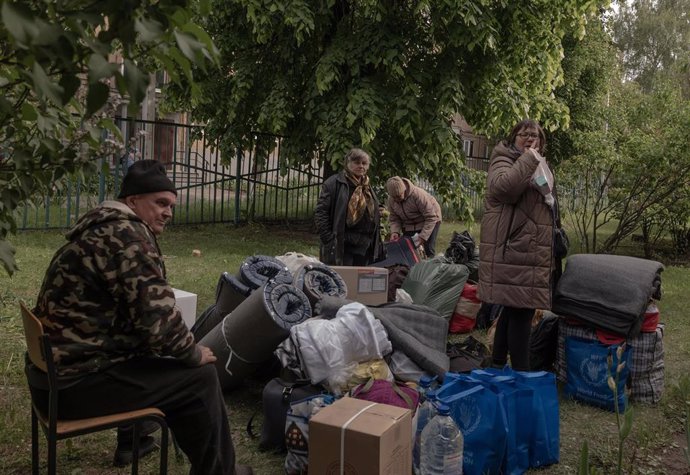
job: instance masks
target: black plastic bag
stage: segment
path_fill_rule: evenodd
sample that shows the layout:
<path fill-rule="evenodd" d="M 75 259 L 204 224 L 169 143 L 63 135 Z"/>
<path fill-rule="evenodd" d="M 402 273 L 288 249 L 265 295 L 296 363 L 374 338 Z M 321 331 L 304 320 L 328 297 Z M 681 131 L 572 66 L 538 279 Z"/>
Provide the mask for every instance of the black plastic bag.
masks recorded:
<path fill-rule="evenodd" d="M 469 233 L 470 232 L 466 230 L 461 233 L 454 232 L 449 246 L 445 253 L 445 257 L 457 264 L 466 264 L 473 258 L 476 244 L 474 240 Z"/>
<path fill-rule="evenodd" d="M 556 360 L 558 348 L 558 328 L 560 317 L 548 311 L 537 325 L 532 328 L 530 339 L 530 369 L 533 371 L 553 371 L 553 366 Z"/>

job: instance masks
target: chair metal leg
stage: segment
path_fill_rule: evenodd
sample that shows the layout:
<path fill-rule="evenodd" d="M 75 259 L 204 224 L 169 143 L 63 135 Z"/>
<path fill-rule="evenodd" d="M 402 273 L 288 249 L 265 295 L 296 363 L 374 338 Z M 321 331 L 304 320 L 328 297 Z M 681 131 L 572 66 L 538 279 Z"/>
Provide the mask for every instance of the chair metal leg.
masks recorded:
<path fill-rule="evenodd" d="M 56 466 L 57 440 L 57 436 L 54 431 L 49 430 L 47 433 L 48 457 L 48 475 L 56 475 Z"/>
<path fill-rule="evenodd" d="M 168 450 L 168 429 L 167 425 L 164 421 L 161 425 L 161 443 L 160 466 L 160 475 L 167 475 Z"/>
<path fill-rule="evenodd" d="M 132 436 L 132 458 L 131 475 L 138 475 L 139 447 L 139 425 L 136 421 L 133 425 Z"/>
<path fill-rule="evenodd" d="M 39 471 L 39 443 L 38 422 L 36 414 L 32 407 L 31 414 L 31 423 L 32 445 L 31 461 L 32 465 L 32 475 L 38 475 Z"/>

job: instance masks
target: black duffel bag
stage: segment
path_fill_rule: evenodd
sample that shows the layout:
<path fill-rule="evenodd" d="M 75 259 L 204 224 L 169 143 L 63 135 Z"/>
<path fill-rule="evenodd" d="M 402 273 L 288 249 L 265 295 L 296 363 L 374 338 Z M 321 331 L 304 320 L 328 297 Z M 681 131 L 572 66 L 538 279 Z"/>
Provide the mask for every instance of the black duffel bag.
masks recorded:
<path fill-rule="evenodd" d="M 262 398 L 264 419 L 259 444 L 259 449 L 286 452 L 285 437 L 285 425 L 287 414 L 291 403 L 316 395 L 328 392 L 321 385 L 312 385 L 309 380 L 287 381 L 277 376 L 267 383 L 263 390 Z M 247 433 L 253 439 L 257 437 L 253 431 L 253 425 L 254 413 L 247 424 Z"/>

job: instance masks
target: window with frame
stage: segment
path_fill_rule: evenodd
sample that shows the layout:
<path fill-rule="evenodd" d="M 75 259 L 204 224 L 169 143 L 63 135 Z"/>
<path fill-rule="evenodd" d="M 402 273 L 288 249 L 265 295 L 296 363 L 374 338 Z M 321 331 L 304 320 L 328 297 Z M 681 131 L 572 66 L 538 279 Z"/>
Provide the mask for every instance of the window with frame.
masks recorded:
<path fill-rule="evenodd" d="M 464 139 L 463 144 L 463 153 L 464 151 L 466 157 L 470 157 L 472 156 L 473 148 L 473 141 L 468 139 Z"/>

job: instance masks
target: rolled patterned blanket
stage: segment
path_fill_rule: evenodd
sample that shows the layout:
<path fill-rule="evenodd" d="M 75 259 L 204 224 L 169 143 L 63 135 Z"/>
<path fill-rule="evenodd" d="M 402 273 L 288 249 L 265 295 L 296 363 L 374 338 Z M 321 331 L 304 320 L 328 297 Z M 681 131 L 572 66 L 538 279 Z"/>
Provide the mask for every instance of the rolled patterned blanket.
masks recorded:
<path fill-rule="evenodd" d="M 289 336 L 291 328 L 311 317 L 312 313 L 308 298 L 302 291 L 291 285 L 271 279 L 263 287 L 253 292 L 231 313 L 224 318 L 222 322 L 210 331 L 198 344 L 210 347 L 218 359 L 215 363 L 221 385 L 225 390 L 239 386 L 246 377 L 256 371 L 260 365 L 270 358 L 272 353 L 283 340 Z"/>
<path fill-rule="evenodd" d="M 347 285 L 341 276 L 331 268 L 324 264 L 307 264 L 298 271 L 295 277 L 294 285 L 305 293 L 309 299 L 313 309 L 317 302 L 321 300 L 324 296 L 345 298 L 347 294 Z"/>
<path fill-rule="evenodd" d="M 661 279 L 660 274 L 665 267 L 659 262 L 627 256 L 583 254 L 568 257 L 565 270 L 556 287 L 552 311 L 558 315 L 574 317 L 595 328 L 603 329 L 628 338 L 636 336 L 640 331 L 645 311 L 651 298 L 659 298 L 661 293 Z"/>

